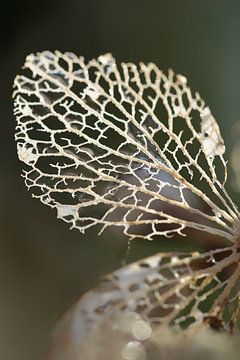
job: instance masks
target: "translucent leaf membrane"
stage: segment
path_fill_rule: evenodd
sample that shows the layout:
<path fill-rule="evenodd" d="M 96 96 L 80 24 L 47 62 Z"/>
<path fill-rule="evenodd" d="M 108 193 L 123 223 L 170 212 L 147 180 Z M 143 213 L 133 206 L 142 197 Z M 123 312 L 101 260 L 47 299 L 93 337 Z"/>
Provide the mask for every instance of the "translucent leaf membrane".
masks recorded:
<path fill-rule="evenodd" d="M 192 228 L 222 237 L 231 241 L 238 237 L 239 229 L 238 211 L 225 191 L 226 164 L 223 158 L 225 147 L 218 125 L 210 110 L 198 94 L 191 91 L 184 76 L 174 74 L 172 70 L 166 75 L 153 64 L 141 64 L 122 63 L 119 67 L 109 53 L 87 62 L 82 58 L 70 53 L 51 52 L 46 51 L 26 58 L 23 74 L 16 77 L 14 84 L 14 93 L 15 113 L 17 120 L 16 136 L 19 158 L 28 166 L 24 174 L 26 184 L 30 191 L 45 204 L 57 210 L 57 216 L 81 231 L 96 225 L 100 226 L 100 232 L 112 225 L 123 227 L 123 231 L 130 239 L 142 237 L 150 240 L 154 237 L 160 235 L 170 236 L 176 233 L 183 235 L 186 227 Z"/>
<path fill-rule="evenodd" d="M 91 354 L 93 350 L 96 358 L 102 359 L 101 354 L 108 348 L 107 354 L 115 359 L 128 358 L 118 354 L 135 353 L 145 355 L 145 351 L 150 351 L 152 339 L 157 332 L 159 336 L 157 344 L 161 344 L 161 339 L 169 324 L 175 329 L 183 329 L 187 331 L 200 328 L 204 323 L 217 330 L 226 329 L 232 331 L 239 320 L 239 284 L 236 284 L 236 280 L 239 276 L 240 265 L 239 260 L 240 254 L 234 246 L 223 249 L 214 250 L 203 254 L 195 253 L 184 254 L 172 253 L 161 253 L 127 266 L 113 273 L 96 288 L 84 295 L 80 300 L 65 316 L 57 326 L 54 353 L 57 359 L 71 359 L 71 355 L 75 354 L 72 359 L 78 359 L 79 354 L 87 353 L 86 359 L 94 359 Z M 111 346 L 115 346 L 115 351 L 111 353 Z M 93 347 L 85 346 L 92 343 Z M 149 353 L 146 359 L 151 359 Z M 135 359 L 142 359 L 140 355 Z"/>
<path fill-rule="evenodd" d="M 225 335 L 227 334 L 213 332 L 205 326 L 197 330 L 188 331 L 186 337 L 186 332 L 180 333 L 173 332 L 168 329 L 160 330 L 152 333 L 151 338 L 141 342 L 136 340 L 130 340 L 131 336 L 122 335 L 116 343 L 113 331 L 110 336 L 101 341 L 98 333 L 94 337 L 85 343 L 85 347 L 79 352 L 79 347 L 70 347 L 69 343 L 62 341 L 58 343 L 58 347 L 53 350 L 47 360 L 79 360 L 83 359 L 88 360 L 92 359 L 105 360 L 109 358 L 112 360 L 166 360 L 179 360 L 181 359 L 192 360 L 205 358 L 213 360 L 223 360 L 228 359 L 235 360 L 239 360 L 239 346 L 238 339 Z M 100 341 L 103 346 L 99 347 Z"/>

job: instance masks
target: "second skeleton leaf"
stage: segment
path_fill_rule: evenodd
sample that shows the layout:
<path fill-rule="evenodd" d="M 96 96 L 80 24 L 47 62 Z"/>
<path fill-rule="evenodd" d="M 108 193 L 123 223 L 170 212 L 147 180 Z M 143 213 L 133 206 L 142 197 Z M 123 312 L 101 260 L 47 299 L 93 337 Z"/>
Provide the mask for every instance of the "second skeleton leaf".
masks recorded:
<path fill-rule="evenodd" d="M 17 120 L 16 137 L 19 159 L 25 163 L 24 177 L 26 185 L 33 195 L 46 205 L 56 209 L 57 216 L 69 224 L 71 228 L 77 228 L 82 232 L 93 226 L 99 226 L 99 233 L 111 226 L 119 226 L 130 240 L 137 238 L 151 239 L 163 236 L 186 235 L 186 229 L 194 229 L 198 234 L 206 233 L 219 238 L 219 247 L 204 253 L 162 253 L 127 266 L 113 273 L 101 285 L 84 296 L 62 323 L 64 335 L 71 351 L 79 352 L 85 342 L 114 327 L 132 341 L 137 341 L 141 345 L 141 334 L 162 326 L 169 326 L 184 329 L 197 324 L 218 322 L 224 329 L 231 331 L 236 328 L 240 307 L 238 281 L 240 265 L 239 240 L 240 235 L 239 212 L 225 189 L 227 174 L 226 163 L 224 159 L 225 145 L 218 125 L 211 111 L 198 94 L 191 91 L 184 76 L 176 74 L 171 70 L 166 75 L 153 63 L 147 64 L 117 63 L 110 53 L 88 61 L 71 53 L 52 52 L 46 51 L 26 57 L 23 74 L 17 76 L 14 83 L 14 111 Z M 127 318 L 124 330 L 119 324 L 121 318 Z"/>

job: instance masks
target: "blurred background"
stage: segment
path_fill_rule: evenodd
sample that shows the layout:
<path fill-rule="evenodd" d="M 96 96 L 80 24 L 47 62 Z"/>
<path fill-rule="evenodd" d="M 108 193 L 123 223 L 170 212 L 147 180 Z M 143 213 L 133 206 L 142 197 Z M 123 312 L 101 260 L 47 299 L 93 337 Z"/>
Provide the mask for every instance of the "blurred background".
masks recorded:
<path fill-rule="evenodd" d="M 146 0 L 84 0 L 42 0 L 38 2 L 30 0 L 2 0 L 0 6 L 0 26 L 1 46 L 0 50 L 1 94 L 0 100 L 1 126 L 0 217 L 0 358 L 7 360 L 39 360 L 43 358 L 50 344 L 50 334 L 56 321 L 66 309 L 78 299 L 81 294 L 94 285 L 101 276 L 121 266 L 126 249 L 124 239 L 106 231 L 100 238 L 93 230 L 82 236 L 77 230 L 69 231 L 66 224 L 56 219 L 55 213 L 30 197 L 26 190 L 21 177 L 21 163 L 17 160 L 14 138 L 15 121 L 13 116 L 11 95 L 13 79 L 20 69 L 27 54 L 42 50 L 52 50 L 71 51 L 90 59 L 106 52 L 112 52 L 118 61 L 147 62 L 151 61 L 157 63 L 164 71 L 170 67 L 187 77 L 190 85 L 193 89 L 198 90 L 218 120 L 227 147 L 226 158 L 230 160 L 233 166 L 230 170 L 228 189 L 236 203 L 240 204 L 240 163 L 239 159 L 240 149 L 240 2 L 236 0 Z M 133 243 L 128 256 L 128 261 L 159 251 L 168 246 L 168 240 L 160 239 L 151 243 L 143 242 Z M 233 170 L 238 174 L 239 178 L 234 181 Z"/>

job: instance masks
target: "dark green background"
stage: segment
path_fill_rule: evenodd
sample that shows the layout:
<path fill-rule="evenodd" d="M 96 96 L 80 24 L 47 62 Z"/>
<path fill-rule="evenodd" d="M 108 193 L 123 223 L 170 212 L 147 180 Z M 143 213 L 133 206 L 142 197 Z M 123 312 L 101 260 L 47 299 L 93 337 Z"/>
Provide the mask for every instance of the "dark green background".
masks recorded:
<path fill-rule="evenodd" d="M 115 0 L 21 1 L 7 0 L 0 3 L 1 18 L 0 22 L 1 50 L 0 63 L 0 79 L 1 95 L 0 99 L 1 127 L 0 147 L 1 160 L 0 193 L 1 214 L 0 219 L 0 358 L 6 360 L 42 360 L 49 343 L 49 335 L 54 323 L 65 309 L 69 306 L 102 275 L 120 266 L 124 252 L 123 239 L 112 232 L 106 232 L 101 238 L 93 231 L 84 236 L 75 230 L 70 232 L 66 224 L 56 219 L 54 212 L 32 199 L 27 192 L 20 176 L 21 166 L 16 156 L 14 138 L 14 119 L 12 113 L 11 89 L 14 76 L 18 73 L 26 55 L 31 52 L 48 49 L 55 49 L 72 51 L 90 58 L 106 52 L 111 52 L 120 61 L 153 61 L 165 70 L 170 67 L 187 76 L 192 87 L 200 92 L 219 121 L 228 150 L 226 155 L 227 159 L 235 139 L 230 129 L 240 116 L 240 1 L 222 0 L 119 0 Z M 160 239 L 157 243 L 144 243 L 132 247 L 130 257 L 135 258 L 162 248 Z M 239 194 L 233 193 L 231 189 L 235 202 L 239 203 Z"/>

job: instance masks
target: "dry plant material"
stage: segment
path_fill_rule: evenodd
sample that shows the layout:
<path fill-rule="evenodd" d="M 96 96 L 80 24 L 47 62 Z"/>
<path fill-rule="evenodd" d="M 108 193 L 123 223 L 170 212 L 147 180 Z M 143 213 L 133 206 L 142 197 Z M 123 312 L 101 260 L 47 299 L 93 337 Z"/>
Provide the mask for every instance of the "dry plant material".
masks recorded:
<path fill-rule="evenodd" d="M 86 336 L 90 331 L 117 314 L 136 313 L 151 326 L 168 325 L 183 327 L 207 321 L 213 326 L 227 328 L 232 331 L 238 318 L 240 305 L 238 283 L 240 264 L 240 233 L 239 212 L 225 190 L 227 172 L 224 158 L 225 146 L 216 120 L 198 93 L 193 93 L 187 84 L 186 78 L 170 70 L 166 76 L 154 63 L 136 65 L 131 63 L 123 63 L 118 66 L 110 53 L 88 62 L 72 53 L 65 53 L 44 51 L 26 58 L 23 74 L 16 77 L 14 84 L 14 111 L 17 120 L 16 137 L 19 158 L 27 165 L 24 175 L 26 186 L 36 198 L 57 211 L 57 216 L 82 232 L 91 227 L 98 226 L 100 232 L 111 226 L 120 227 L 129 240 L 137 238 L 152 239 L 158 236 L 184 235 L 187 228 L 214 235 L 229 243 L 224 247 L 204 253 L 182 254 L 158 254 L 114 272 L 104 284 L 85 295 L 77 306 L 78 317 L 81 318 L 82 336 Z"/>

